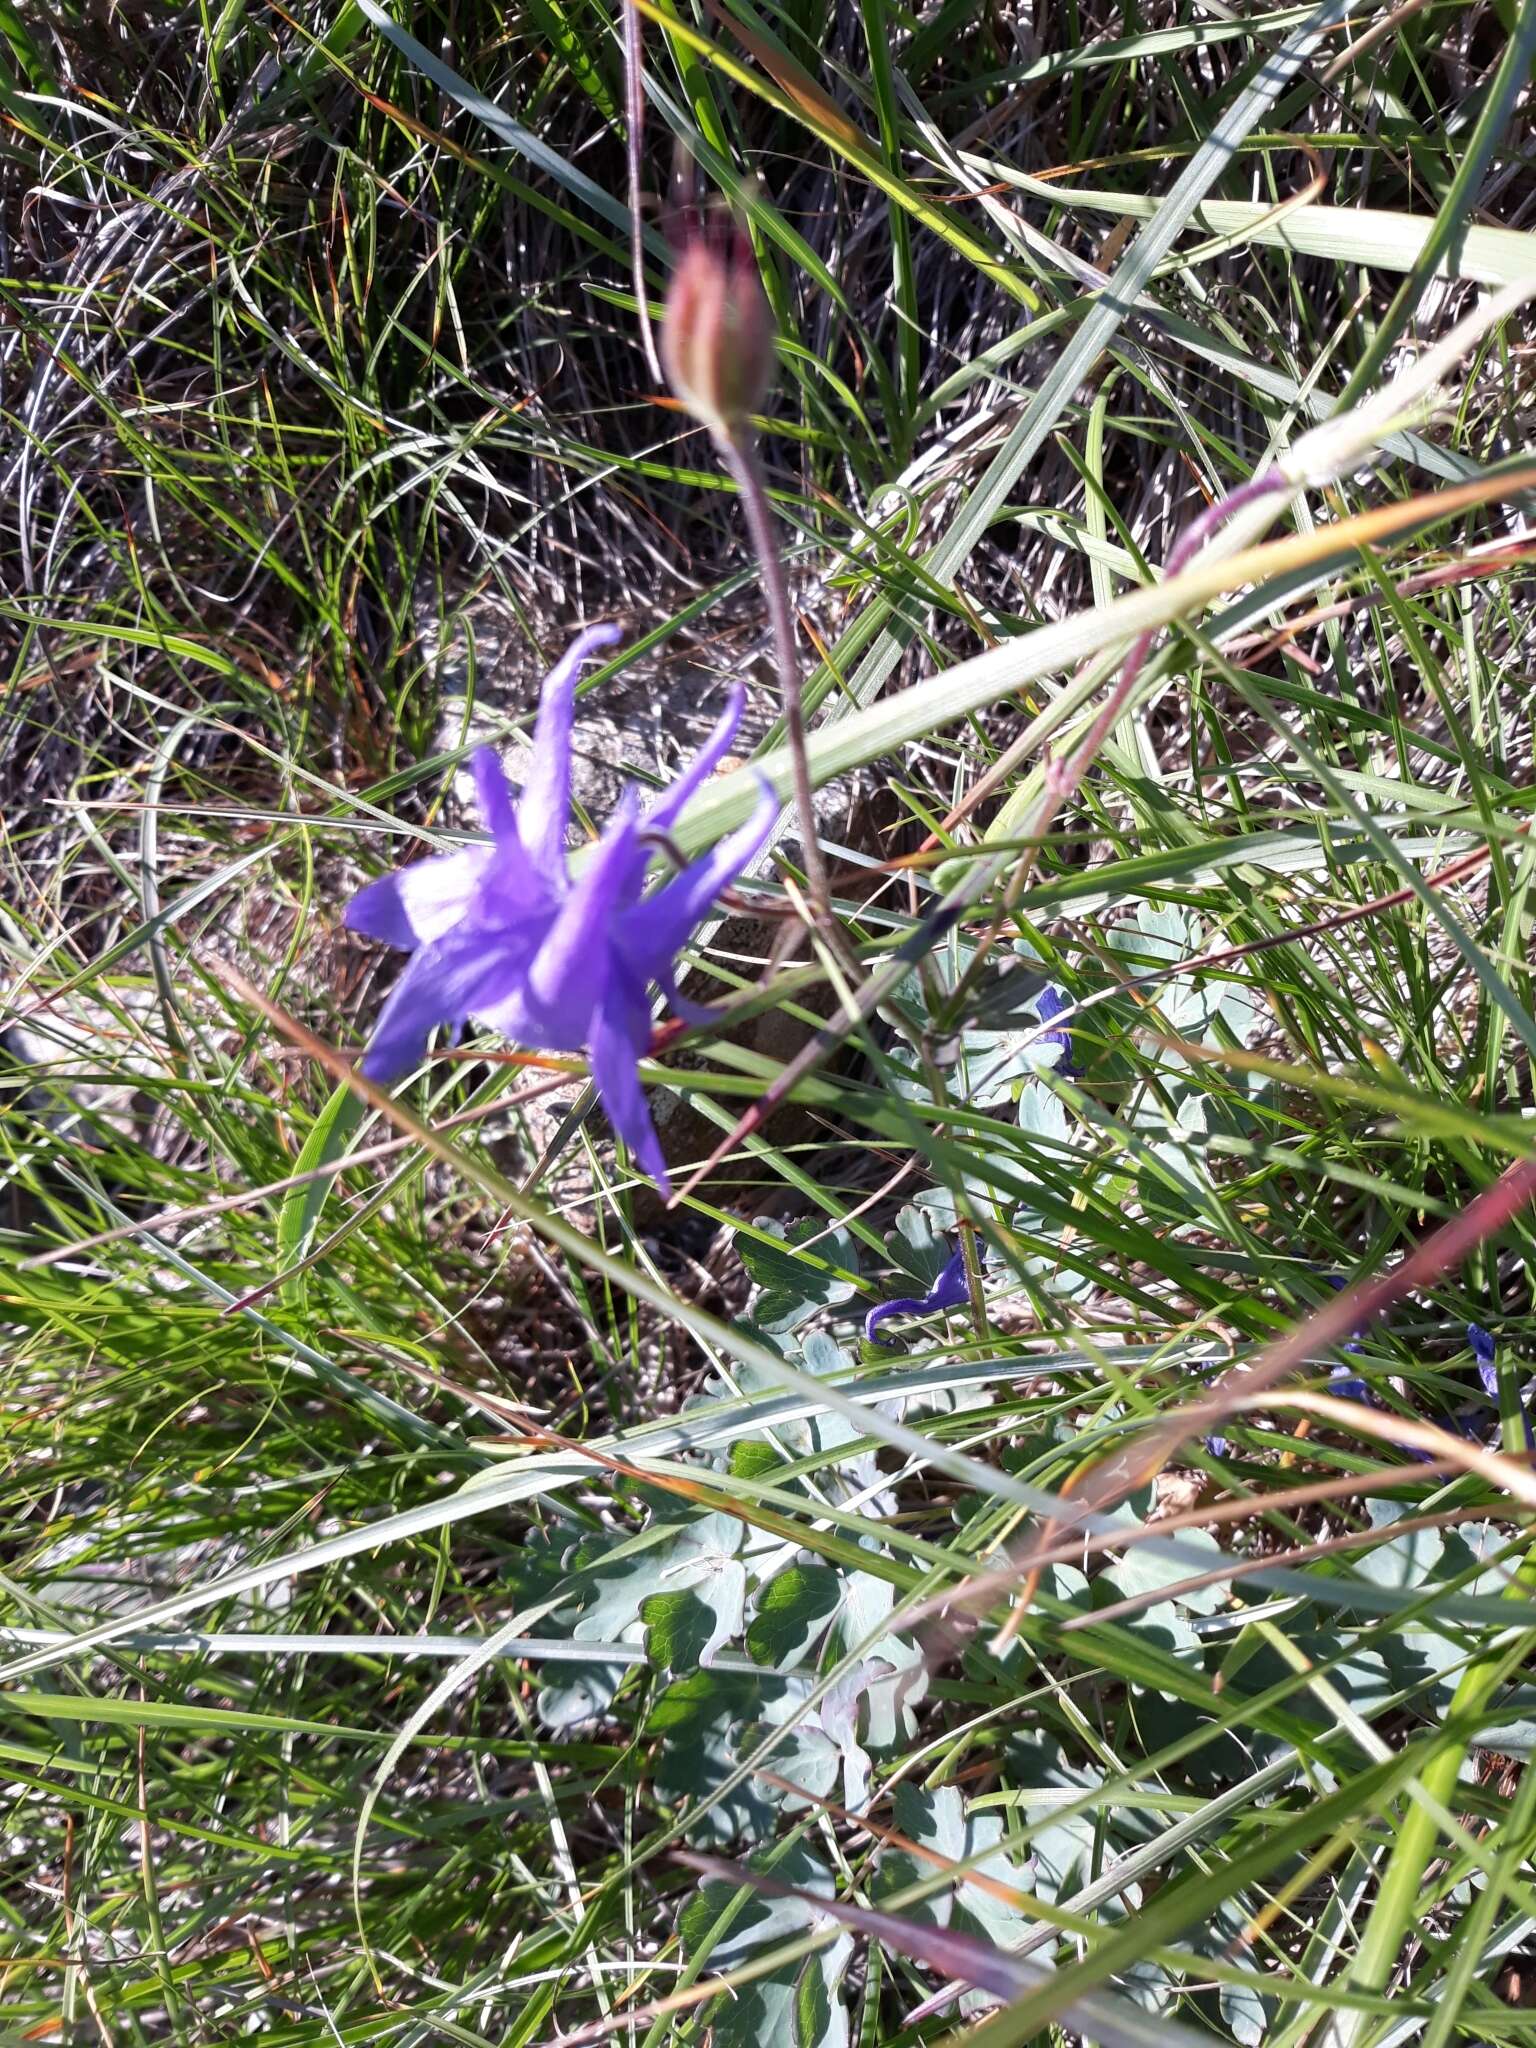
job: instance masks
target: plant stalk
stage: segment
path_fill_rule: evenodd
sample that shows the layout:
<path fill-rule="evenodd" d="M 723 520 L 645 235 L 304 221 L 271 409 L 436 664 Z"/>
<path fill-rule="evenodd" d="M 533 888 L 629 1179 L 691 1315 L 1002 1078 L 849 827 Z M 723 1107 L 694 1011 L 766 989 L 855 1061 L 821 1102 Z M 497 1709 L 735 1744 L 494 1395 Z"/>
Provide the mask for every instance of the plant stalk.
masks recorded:
<path fill-rule="evenodd" d="M 749 425 L 718 436 L 718 446 L 739 491 L 753 550 L 757 556 L 773 636 L 809 901 L 818 924 L 830 930 L 832 919 L 827 872 L 819 844 L 808 755 L 799 658 L 781 551 L 756 442 Z"/>
<path fill-rule="evenodd" d="M 642 151 L 644 112 L 643 49 L 643 26 L 635 0 L 622 0 L 626 126 L 626 153 L 630 223 L 630 261 L 637 316 L 645 355 L 652 378 L 659 384 L 665 381 L 650 313 L 645 276 L 645 236 L 642 203 Z"/>

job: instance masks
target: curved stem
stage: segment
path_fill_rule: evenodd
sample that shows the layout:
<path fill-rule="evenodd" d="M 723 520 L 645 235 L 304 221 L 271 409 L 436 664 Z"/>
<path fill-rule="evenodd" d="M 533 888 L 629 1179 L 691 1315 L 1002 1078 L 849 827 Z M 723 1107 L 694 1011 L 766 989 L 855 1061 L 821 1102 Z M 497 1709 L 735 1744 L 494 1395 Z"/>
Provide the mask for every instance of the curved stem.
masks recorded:
<path fill-rule="evenodd" d="M 1039 838 L 1080 786 L 1098 752 L 1133 695 L 1136 684 L 1157 635 L 1155 629 L 1141 633 L 1129 649 L 1118 680 L 1085 737 L 1064 762 L 1053 764 L 1054 772 L 1048 771 L 1045 800 L 1029 837 Z M 1182 572 L 1221 525 L 1254 502 L 1293 488 L 1283 468 L 1271 463 L 1243 485 L 1208 506 L 1186 526 L 1170 550 L 1162 573 L 1166 581 Z"/>
<path fill-rule="evenodd" d="M 813 789 L 808 762 L 799 658 L 777 531 L 755 441 L 748 426 L 720 439 L 721 452 L 738 487 L 752 545 L 757 556 L 773 634 L 809 900 L 819 924 L 831 924 L 828 876 L 817 836 Z"/>

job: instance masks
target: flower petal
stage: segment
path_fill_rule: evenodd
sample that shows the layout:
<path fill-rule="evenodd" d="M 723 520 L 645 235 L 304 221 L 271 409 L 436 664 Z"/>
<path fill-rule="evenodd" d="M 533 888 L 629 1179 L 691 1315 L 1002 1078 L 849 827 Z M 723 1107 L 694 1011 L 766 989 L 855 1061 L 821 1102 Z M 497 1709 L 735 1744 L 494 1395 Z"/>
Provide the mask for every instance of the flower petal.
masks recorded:
<path fill-rule="evenodd" d="M 492 748 L 478 748 L 470 760 L 483 822 L 493 837 L 493 860 L 488 863 L 482 881 L 482 907 L 487 916 L 510 925 L 521 923 L 533 912 L 550 908 L 564 889 L 567 875 L 562 861 L 540 867 L 529 857 L 519 834 L 518 817 L 502 761 Z"/>
<path fill-rule="evenodd" d="M 457 852 L 425 859 L 367 885 L 353 897 L 343 917 L 347 929 L 407 950 L 440 938 L 465 916 L 473 904 L 493 849 L 474 845 Z"/>
<path fill-rule="evenodd" d="M 904 1297 L 892 1299 L 869 1310 L 866 1316 L 864 1330 L 866 1341 L 888 1344 L 893 1340 L 877 1337 L 876 1332 L 880 1324 L 891 1317 L 904 1314 L 920 1314 L 926 1311 L 927 1304 L 926 1299 Z"/>
<path fill-rule="evenodd" d="M 1066 1077 L 1075 1077 L 1080 1071 L 1074 1060 L 1072 1031 L 1069 1025 L 1043 1031 L 1037 1043 L 1042 1047 L 1053 1046 L 1059 1049 L 1060 1057 L 1055 1071 Z M 1041 1024 L 1051 1026 L 1056 1018 L 1071 1011 L 1074 1006 L 1055 985 L 1047 984 L 1036 1001 L 1036 1014 Z"/>
<path fill-rule="evenodd" d="M 644 981 L 659 979 L 664 968 L 669 971 L 677 954 L 717 896 L 755 857 L 770 835 L 779 813 L 779 799 L 764 779 L 760 801 L 753 817 L 650 897 L 622 914 L 615 937 L 620 951 L 632 970 Z"/>
<path fill-rule="evenodd" d="M 675 974 L 670 963 L 664 972 L 658 972 L 654 977 L 674 1015 L 689 1026 L 712 1026 L 719 1022 L 718 1012 L 710 1006 L 698 1003 L 682 995 L 677 987 Z"/>
<path fill-rule="evenodd" d="M 891 1340 L 876 1337 L 875 1332 L 881 1323 L 896 1314 L 921 1314 L 968 1306 L 969 1288 L 963 1249 L 956 1251 L 947 1261 L 931 1290 L 922 1298 L 898 1298 L 879 1305 L 868 1312 L 865 1322 L 865 1340 L 886 1343 Z M 985 1255 L 982 1241 L 978 1240 L 978 1255 Z"/>
<path fill-rule="evenodd" d="M 644 824 L 646 830 L 669 831 L 693 794 L 712 773 L 735 739 L 746 702 L 745 687 L 737 683 L 732 690 L 723 713 L 694 759 L 646 814 Z"/>
<path fill-rule="evenodd" d="M 670 1184 L 660 1144 L 638 1075 L 638 1061 L 650 1042 L 651 1024 L 642 988 L 631 983 L 617 963 L 611 963 L 592 1018 L 589 1052 L 589 1071 L 611 1126 L 663 1194 L 670 1194 Z"/>
<path fill-rule="evenodd" d="M 508 944 L 504 935 L 489 933 L 468 919 L 441 938 L 419 947 L 397 980 L 381 1012 L 361 1067 L 365 1077 L 388 1084 L 421 1061 L 431 1030 L 443 1024 L 458 1027 L 467 1016 L 478 1013 L 524 974 L 535 931 L 524 934 L 520 945 Z"/>
<path fill-rule="evenodd" d="M 515 839 L 521 852 L 513 793 L 507 778 L 503 761 L 494 748 L 483 746 L 475 749 L 470 758 L 470 767 L 483 824 L 497 842 Z"/>
<path fill-rule="evenodd" d="M 565 844 L 570 808 L 571 746 L 575 690 L 582 664 L 598 651 L 614 644 L 622 635 L 618 626 L 607 623 L 586 628 L 574 641 L 543 684 L 534 737 L 532 760 L 516 815 L 520 841 L 537 871 L 549 877 L 565 874 Z"/>
<path fill-rule="evenodd" d="M 1467 1326 L 1467 1337 L 1484 1391 L 1497 1402 L 1499 1392 L 1495 1341 L 1488 1331 L 1470 1322 Z"/>
<path fill-rule="evenodd" d="M 931 1309 L 944 1309 L 966 1305 L 969 1299 L 969 1286 L 967 1278 L 963 1250 L 957 1250 L 946 1263 L 926 1300 Z"/>
<path fill-rule="evenodd" d="M 605 986 L 614 930 L 625 898 L 640 885 L 646 859 L 637 834 L 638 803 L 633 791 L 627 791 L 615 816 L 547 927 L 529 967 L 526 996 L 532 1042 L 553 1049 L 574 1049 L 587 1041 L 589 1025 Z"/>

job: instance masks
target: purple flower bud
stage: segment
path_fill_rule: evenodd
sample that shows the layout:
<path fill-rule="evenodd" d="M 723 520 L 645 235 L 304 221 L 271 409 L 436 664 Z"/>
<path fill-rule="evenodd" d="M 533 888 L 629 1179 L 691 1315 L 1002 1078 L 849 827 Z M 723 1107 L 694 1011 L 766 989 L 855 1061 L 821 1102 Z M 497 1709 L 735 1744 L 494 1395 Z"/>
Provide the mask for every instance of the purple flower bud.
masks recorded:
<path fill-rule="evenodd" d="M 751 415 L 760 410 L 774 379 L 774 320 L 747 235 L 726 217 L 690 215 L 685 243 L 668 292 L 661 335 L 661 353 L 668 377 L 677 396 L 718 441 L 729 443 Z"/>
<path fill-rule="evenodd" d="M 524 1047 L 587 1052 L 592 1080 L 612 1126 L 664 1192 L 668 1179 L 637 1071 L 652 1036 L 647 988 L 654 981 L 682 1015 L 674 978 L 676 957 L 719 894 L 759 852 L 772 829 L 779 805 L 767 783 L 753 818 L 647 896 L 650 834 L 665 834 L 733 742 L 745 701 L 739 686 L 700 754 L 644 815 L 631 790 L 574 878 L 566 859 L 575 688 L 582 662 L 619 638 L 617 627 L 603 624 L 582 633 L 546 680 L 537 720 L 532 758 L 521 797 L 515 801 L 496 753 L 480 748 L 471 761 L 488 841 L 408 866 L 360 890 L 345 914 L 349 929 L 412 952 L 380 1015 L 361 1071 L 386 1084 L 418 1064 L 433 1028 L 474 1018 Z"/>

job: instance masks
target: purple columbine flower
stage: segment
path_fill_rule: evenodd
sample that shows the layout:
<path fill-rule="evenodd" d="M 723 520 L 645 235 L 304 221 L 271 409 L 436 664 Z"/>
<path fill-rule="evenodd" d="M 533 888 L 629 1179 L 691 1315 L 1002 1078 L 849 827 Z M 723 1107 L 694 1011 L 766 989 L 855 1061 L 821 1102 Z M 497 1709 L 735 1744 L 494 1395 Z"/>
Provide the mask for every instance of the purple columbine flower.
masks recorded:
<path fill-rule="evenodd" d="M 1492 1400 L 1497 1401 L 1499 1393 L 1495 1341 L 1489 1332 L 1474 1323 L 1468 1323 L 1466 1334 L 1484 1391 Z"/>
<path fill-rule="evenodd" d="M 1060 1056 L 1054 1071 L 1069 1078 L 1081 1072 L 1074 1059 L 1072 1033 L 1068 1025 L 1044 1031 L 1036 1042 L 1042 1045 L 1059 1047 Z M 1048 984 L 1041 993 L 1036 1004 L 1036 1012 L 1040 1023 L 1048 1025 L 1072 1008 L 1072 1004 L 1060 990 Z"/>
<path fill-rule="evenodd" d="M 944 1265 L 932 1289 L 922 1298 L 894 1298 L 870 1309 L 865 1320 L 864 1332 L 866 1341 L 888 1344 L 891 1340 L 876 1335 L 879 1324 L 896 1315 L 920 1315 L 939 1310 L 966 1307 L 970 1300 L 963 1250 L 957 1250 Z"/>
<path fill-rule="evenodd" d="M 652 1035 L 647 986 L 655 981 L 681 1015 L 699 1015 L 678 998 L 674 959 L 712 902 L 763 847 L 778 811 L 767 783 L 753 819 L 647 897 L 642 895 L 651 850 L 647 836 L 666 833 L 735 738 L 745 699 L 740 686 L 696 759 L 645 814 L 631 788 L 574 881 L 566 859 L 575 688 L 582 662 L 620 638 L 618 627 L 604 623 L 581 633 L 544 683 L 526 784 L 515 803 L 499 758 L 489 747 L 475 752 L 471 765 L 488 842 L 416 863 L 363 888 L 346 911 L 348 928 L 413 953 L 379 1018 L 361 1069 L 371 1079 L 389 1083 L 418 1063 L 435 1026 L 460 1027 L 469 1016 L 524 1047 L 588 1053 L 591 1076 L 612 1126 L 663 1191 L 669 1183 L 637 1072 Z"/>

